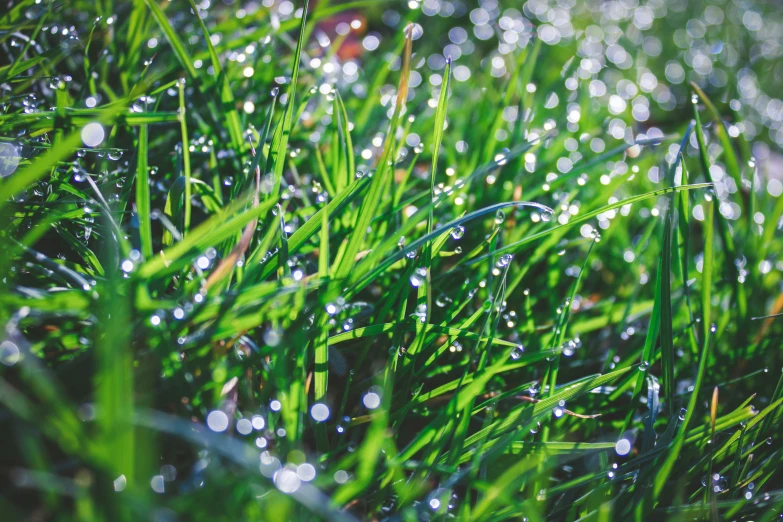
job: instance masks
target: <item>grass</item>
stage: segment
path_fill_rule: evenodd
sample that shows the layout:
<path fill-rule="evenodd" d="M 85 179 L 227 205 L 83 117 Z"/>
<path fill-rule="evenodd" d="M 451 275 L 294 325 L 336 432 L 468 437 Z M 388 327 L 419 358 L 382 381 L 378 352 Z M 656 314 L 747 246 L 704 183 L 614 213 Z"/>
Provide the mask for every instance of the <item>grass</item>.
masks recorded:
<path fill-rule="evenodd" d="M 759 88 L 772 88 L 779 70 L 774 51 L 744 68 L 730 53 L 714 53 L 715 74 L 670 66 L 715 37 L 739 54 L 753 52 L 745 38 L 775 40 L 774 11 L 717 3 L 655 11 L 649 28 L 643 10 L 616 20 L 588 6 L 566 6 L 571 21 L 549 25 L 526 4 L 373 1 L 228 3 L 21 0 L 0 14 L 0 164 L 2 364 L 0 368 L 0 509 L 9 520 L 649 520 L 774 520 L 783 509 L 779 424 L 783 404 L 780 233 L 783 204 L 774 163 L 779 145 L 773 115 L 761 119 L 742 79 L 753 69 Z M 617 28 L 617 37 L 597 57 L 588 50 Z M 717 35 L 699 37 L 699 23 Z"/>

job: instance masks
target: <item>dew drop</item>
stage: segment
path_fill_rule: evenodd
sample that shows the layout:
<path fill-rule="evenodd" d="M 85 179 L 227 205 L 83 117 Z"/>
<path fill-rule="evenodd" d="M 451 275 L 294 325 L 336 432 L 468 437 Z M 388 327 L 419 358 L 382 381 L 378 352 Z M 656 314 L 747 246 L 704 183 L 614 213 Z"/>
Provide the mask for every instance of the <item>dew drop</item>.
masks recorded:
<path fill-rule="evenodd" d="M 531 384 L 528 389 L 528 392 L 531 397 L 535 397 L 540 391 L 540 382 L 536 381 L 532 383 Z"/>
<path fill-rule="evenodd" d="M 441 307 L 441 308 L 446 306 L 453 301 L 452 300 L 452 299 L 445 294 L 446 293 L 441 293 L 436 299 L 436 306 Z"/>
<path fill-rule="evenodd" d="M 322 422 L 326 421 L 329 417 L 330 413 L 329 407 L 327 405 L 320 403 L 315 403 L 311 409 L 311 415 L 313 419 L 317 422 Z"/>
<path fill-rule="evenodd" d="M 410 281 L 411 285 L 415 287 L 419 287 L 426 279 L 427 275 L 427 268 L 421 267 L 416 269 L 410 277 Z"/>

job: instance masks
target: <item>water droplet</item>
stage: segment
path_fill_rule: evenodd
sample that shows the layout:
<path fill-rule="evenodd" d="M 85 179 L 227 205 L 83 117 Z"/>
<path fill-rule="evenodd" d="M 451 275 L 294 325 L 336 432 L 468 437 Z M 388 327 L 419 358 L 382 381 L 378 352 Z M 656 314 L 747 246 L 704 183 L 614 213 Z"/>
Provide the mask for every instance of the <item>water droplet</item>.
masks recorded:
<path fill-rule="evenodd" d="M 495 215 L 495 223 L 499 225 L 503 223 L 505 219 L 505 215 L 503 211 L 502 210 L 498 210 Z"/>
<path fill-rule="evenodd" d="M 105 132 L 102 126 L 98 123 L 93 122 L 86 125 L 81 132 L 81 137 L 84 144 L 89 147 L 97 147 L 102 143 L 105 137 Z"/>
<path fill-rule="evenodd" d="M 436 305 L 439 307 L 444 307 L 446 306 L 453 301 L 453 300 L 444 293 L 441 293 L 436 299 Z"/>
<path fill-rule="evenodd" d="M 289 494 L 294 493 L 301 487 L 301 480 L 296 471 L 287 466 L 285 468 L 281 469 L 274 474 L 273 479 L 274 483 L 281 492 Z"/>
<path fill-rule="evenodd" d="M 517 360 L 523 355 L 524 351 L 524 345 L 520 344 L 519 344 L 511 350 L 510 355 L 511 359 Z"/>
<path fill-rule="evenodd" d="M 419 304 L 416 309 L 414 315 L 419 319 L 421 323 L 425 323 L 426 322 L 427 314 L 427 305 L 425 304 Z"/>
<path fill-rule="evenodd" d="M 680 408 L 678 416 L 680 421 L 684 421 L 686 417 L 687 413 L 687 409 L 685 408 Z"/>
<path fill-rule="evenodd" d="M 419 287 L 426 279 L 427 275 L 427 269 L 423 267 L 418 267 L 410 277 L 410 281 L 411 285 L 415 287 Z"/>
<path fill-rule="evenodd" d="M 617 455 L 624 456 L 630 453 L 632 446 L 630 440 L 624 438 L 617 441 L 615 448 Z"/>
<path fill-rule="evenodd" d="M 456 240 L 457 240 L 461 239 L 464 235 L 465 231 L 465 227 L 461 226 L 457 226 L 451 230 L 451 237 Z"/>
<path fill-rule="evenodd" d="M 5 142 L 0 142 L 0 177 L 7 177 L 14 173 L 18 166 L 20 160 L 20 156 L 17 149 L 13 144 Z"/>
<path fill-rule="evenodd" d="M 510 264 L 513 259 L 513 255 L 509 254 L 506 254 L 502 256 L 501 257 L 495 265 L 499 268 L 504 268 Z"/>
<path fill-rule="evenodd" d="M 540 391 L 540 384 L 538 381 L 534 381 L 536 382 L 531 383 L 528 389 L 528 393 L 531 397 L 535 397 Z"/>
<path fill-rule="evenodd" d="M 228 428 L 229 422 L 228 416 L 223 411 L 219 410 L 213 410 L 207 417 L 207 425 L 212 431 L 219 432 L 223 432 Z"/>
<path fill-rule="evenodd" d="M 326 405 L 321 403 L 317 403 L 312 406 L 311 411 L 311 415 L 313 419 L 317 422 L 322 422 L 326 421 L 329 417 L 330 413 L 329 407 Z"/>
<path fill-rule="evenodd" d="M 641 371 L 646 371 L 648 368 L 649 367 L 649 363 L 645 361 L 644 360 L 641 364 L 640 362 L 639 369 Z"/>
<path fill-rule="evenodd" d="M 380 389 L 377 387 L 373 387 L 362 399 L 364 406 L 369 409 L 375 409 L 379 407 L 381 402 Z"/>

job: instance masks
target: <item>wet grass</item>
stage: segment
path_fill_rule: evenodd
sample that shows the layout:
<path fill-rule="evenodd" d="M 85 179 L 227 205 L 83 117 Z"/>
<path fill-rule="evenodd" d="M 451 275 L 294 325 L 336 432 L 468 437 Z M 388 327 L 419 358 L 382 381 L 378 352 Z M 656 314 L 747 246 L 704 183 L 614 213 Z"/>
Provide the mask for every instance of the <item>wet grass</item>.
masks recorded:
<path fill-rule="evenodd" d="M 391 2 L 358 2 L 281 7 L 197 4 L 195 3 L 15 1 L 0 17 L 0 165 L 2 362 L 0 366 L 0 509 L 9 520 L 588 520 L 774 520 L 783 508 L 778 470 L 783 462 L 778 432 L 783 396 L 781 373 L 780 222 L 783 204 L 768 162 L 758 166 L 724 91 L 699 80 L 678 86 L 676 110 L 652 107 L 650 119 L 594 90 L 571 44 L 547 45 L 528 30 L 499 73 L 483 41 L 455 62 L 428 55 L 453 23 Z"/>

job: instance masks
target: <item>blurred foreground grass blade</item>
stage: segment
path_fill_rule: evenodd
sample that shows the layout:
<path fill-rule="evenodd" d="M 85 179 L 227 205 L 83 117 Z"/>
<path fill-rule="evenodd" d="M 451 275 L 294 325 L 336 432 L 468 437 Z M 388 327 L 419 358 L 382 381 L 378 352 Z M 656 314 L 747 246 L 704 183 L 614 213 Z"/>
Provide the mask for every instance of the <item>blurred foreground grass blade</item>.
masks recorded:
<path fill-rule="evenodd" d="M 100 428 L 100 446 L 107 459 L 111 459 L 114 473 L 118 476 L 122 475 L 133 488 L 141 488 L 146 485 L 146 478 L 136 474 L 137 461 L 135 431 L 132 424 L 134 413 L 134 366 L 129 333 L 129 299 L 118 264 L 109 263 L 108 276 L 111 283 L 102 295 L 102 308 L 108 312 L 102 319 L 103 336 L 96 353 L 98 370 L 95 376 L 95 392 L 98 424 Z M 150 456 L 142 452 L 139 457 L 146 458 Z"/>

